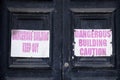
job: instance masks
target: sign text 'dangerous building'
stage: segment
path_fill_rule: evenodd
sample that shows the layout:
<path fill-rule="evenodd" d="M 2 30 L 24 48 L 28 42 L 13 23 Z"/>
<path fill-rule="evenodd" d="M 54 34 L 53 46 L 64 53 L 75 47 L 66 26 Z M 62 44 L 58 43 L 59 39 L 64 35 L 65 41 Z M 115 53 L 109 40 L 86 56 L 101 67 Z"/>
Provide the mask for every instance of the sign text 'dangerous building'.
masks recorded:
<path fill-rule="evenodd" d="M 75 29 L 74 32 L 74 44 L 75 42 L 74 47 L 74 52 L 75 56 L 89 57 L 92 56 L 111 56 L 112 54 L 112 31 L 109 29 Z"/>

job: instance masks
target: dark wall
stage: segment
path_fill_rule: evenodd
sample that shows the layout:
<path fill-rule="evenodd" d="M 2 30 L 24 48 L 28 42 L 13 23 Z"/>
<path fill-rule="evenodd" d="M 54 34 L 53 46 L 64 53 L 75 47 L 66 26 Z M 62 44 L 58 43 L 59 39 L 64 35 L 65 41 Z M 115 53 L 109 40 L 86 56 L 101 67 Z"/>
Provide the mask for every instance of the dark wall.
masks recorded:
<path fill-rule="evenodd" d="M 4 6 L 4 1 L 6 0 L 0 0 L 0 80 L 3 80 L 3 75 L 4 71 L 3 71 L 2 67 L 4 63 L 1 63 L 4 61 L 2 59 L 3 55 L 2 57 L 3 51 L 3 47 L 2 45 L 3 41 L 3 37 L 2 39 L 3 35 L 3 31 L 4 32 L 3 28 L 3 24 L 4 20 L 3 19 L 4 13 L 3 13 L 5 9 Z"/>
<path fill-rule="evenodd" d="M 0 0 L 0 28 L 2 25 L 2 0 Z M 2 74 L 1 63 L 0 66 L 0 80 L 1 80 Z M 1 62 L 1 45 L 0 47 L 0 64 Z M 0 37 L 1 35 L 1 28 L 0 30 Z M 0 46 L 1 44 L 1 37 L 0 39 Z"/>

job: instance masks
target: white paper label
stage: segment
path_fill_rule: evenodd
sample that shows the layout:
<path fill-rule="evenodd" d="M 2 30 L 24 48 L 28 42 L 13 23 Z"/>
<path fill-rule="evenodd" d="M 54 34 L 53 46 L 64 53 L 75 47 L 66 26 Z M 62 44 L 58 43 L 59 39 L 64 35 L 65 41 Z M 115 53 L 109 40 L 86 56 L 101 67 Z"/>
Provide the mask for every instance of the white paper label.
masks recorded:
<path fill-rule="evenodd" d="M 49 57 L 49 53 L 50 39 L 50 34 L 49 30 L 12 30 L 11 33 L 11 57 L 29 57 L 40 58 L 38 57 L 42 58 Z"/>
<path fill-rule="evenodd" d="M 74 29 L 74 54 L 75 56 L 88 57 L 94 56 L 95 57 L 110 56 L 112 55 L 112 31 L 109 29 Z"/>

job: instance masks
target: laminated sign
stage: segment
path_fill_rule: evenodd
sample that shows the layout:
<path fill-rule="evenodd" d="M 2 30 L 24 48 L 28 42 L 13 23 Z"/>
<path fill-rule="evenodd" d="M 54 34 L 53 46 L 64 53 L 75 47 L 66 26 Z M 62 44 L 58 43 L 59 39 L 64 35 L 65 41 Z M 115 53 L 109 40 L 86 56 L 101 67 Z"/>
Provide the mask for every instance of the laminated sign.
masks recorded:
<path fill-rule="evenodd" d="M 50 39 L 50 34 L 49 30 L 12 30 L 11 33 L 11 57 L 34 57 L 38 58 L 40 57 L 44 58 L 45 57 L 49 57 L 49 53 Z"/>
<path fill-rule="evenodd" d="M 95 57 L 110 56 L 112 55 L 112 31 L 109 29 L 74 29 L 74 54 L 75 56 L 88 57 L 94 56 Z"/>

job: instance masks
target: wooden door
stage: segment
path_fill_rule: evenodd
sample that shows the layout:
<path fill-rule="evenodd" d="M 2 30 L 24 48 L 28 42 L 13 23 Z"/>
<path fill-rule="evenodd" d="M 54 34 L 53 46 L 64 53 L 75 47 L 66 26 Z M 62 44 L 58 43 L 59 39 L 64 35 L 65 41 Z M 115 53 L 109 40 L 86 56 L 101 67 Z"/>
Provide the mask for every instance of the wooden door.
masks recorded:
<path fill-rule="evenodd" d="M 0 54 L 0 79 L 3 80 L 119 80 L 120 70 L 120 50 L 119 52 L 120 38 L 119 36 L 120 32 L 119 28 L 120 18 L 120 4 L 119 0 L 2 0 L 1 11 L 1 32 L 0 36 L 1 36 L 0 49 L 1 47 Z M 34 32 L 39 31 L 39 32 L 43 31 L 47 31 L 49 35 L 49 40 L 48 38 L 49 44 L 49 48 L 50 49 L 46 48 L 47 53 L 38 53 L 41 54 L 48 54 L 48 55 L 38 57 L 33 55 L 31 56 L 15 55 L 21 53 L 17 50 L 21 47 L 19 46 L 14 46 L 19 44 L 19 40 L 15 45 L 13 39 L 12 41 L 13 32 L 17 32 L 22 31 Z M 105 50 L 101 51 L 97 51 L 100 46 L 100 49 L 104 48 Z M 43 49 L 44 45 L 39 45 L 42 47 L 39 49 Z M 83 33 L 84 31 L 84 35 L 80 35 L 82 30 Z M 97 45 L 92 46 L 95 41 Z M 84 42 L 80 45 L 82 39 Z M 92 32 L 92 35 L 87 34 Z M 92 51 L 90 54 L 90 47 Z M 18 39 L 22 36 L 19 35 Z M 109 36 L 107 39 L 106 35 Z M 82 52 L 79 51 L 82 50 Z M 37 46 L 32 46 L 35 47 Z"/>
<path fill-rule="evenodd" d="M 120 56 L 119 47 L 119 26 L 120 18 L 119 20 L 120 14 L 119 1 L 113 0 L 64 0 L 63 3 L 63 32 L 64 36 L 63 41 L 63 80 L 119 80 L 119 71 L 120 67 L 119 62 L 120 59 L 119 54 Z M 96 37 L 92 35 L 96 35 L 99 33 L 91 33 L 93 34 L 90 33 L 96 31 L 94 32 L 104 31 L 100 34 L 105 34 L 103 33 L 105 30 L 111 32 L 108 34 L 111 34 L 111 42 L 109 42 L 109 39 L 107 44 L 106 42 L 106 46 L 109 45 L 109 48 L 110 46 L 112 47 L 105 50 L 106 51 L 98 51 L 101 46 L 101 48 L 105 47 L 105 44 L 104 46 L 96 45 L 93 46 L 93 43 L 97 41 L 95 40 L 101 40 L 104 38 Z M 94 47 L 97 50 L 95 51 L 91 51 Z M 98 42 L 98 44 L 101 43 L 103 42 Z M 106 54 L 101 54 L 104 53 Z"/>
<path fill-rule="evenodd" d="M 1 31 L 2 29 L 1 35 L 2 39 L 1 46 L 2 44 L 1 53 L 2 51 L 1 58 L 2 56 L 1 63 L 1 69 L 2 79 L 5 80 L 61 80 L 61 44 L 62 38 L 61 34 L 62 22 L 62 5 L 61 7 L 62 1 L 60 0 L 1 0 L 3 1 L 2 20 L 3 23 L 2 24 Z M 12 44 L 12 36 L 19 33 L 19 31 L 21 32 L 22 30 L 22 34 L 26 33 L 27 35 L 26 31 L 29 32 L 31 31 L 36 32 L 46 31 L 48 32 L 47 34 L 49 38 L 49 44 L 46 46 L 49 48 L 43 51 L 48 51 L 47 54 L 49 55 L 41 57 L 43 56 L 36 57 L 34 56 L 27 56 L 13 55 L 17 53 L 17 54 L 22 53 L 18 50 L 20 46 L 21 45 L 16 46 L 16 48 L 12 49 L 12 46 L 19 44 L 18 42 L 14 44 Z M 20 35 L 17 35 L 20 41 L 21 40 L 23 40 L 23 37 L 20 39 L 21 36 L 24 36 L 20 34 Z M 31 48 L 30 46 L 28 47 L 27 45 L 26 50 L 27 51 Z M 40 45 L 42 50 L 44 46 L 45 45 Z M 42 54 L 46 54 L 46 52 L 42 52 L 40 53 Z M 39 40 L 43 40 L 43 38 L 39 38 Z M 32 50 L 35 46 L 32 45 Z M 28 45 L 28 41 L 26 39 L 27 43 Z M 42 33 L 38 35 L 42 35 Z M 37 49 L 40 50 L 40 49 L 41 48 Z M 29 53 L 24 53 L 27 54 Z"/>

